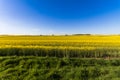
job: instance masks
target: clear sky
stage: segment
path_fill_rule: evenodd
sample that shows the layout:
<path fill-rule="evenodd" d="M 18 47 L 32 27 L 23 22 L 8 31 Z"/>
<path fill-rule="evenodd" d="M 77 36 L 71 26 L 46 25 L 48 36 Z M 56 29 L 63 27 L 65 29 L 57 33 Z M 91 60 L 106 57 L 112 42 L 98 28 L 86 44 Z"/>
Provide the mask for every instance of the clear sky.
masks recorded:
<path fill-rule="evenodd" d="M 120 0 L 0 0 L 0 34 L 77 34 L 81 33 L 99 34 L 120 34 Z"/>

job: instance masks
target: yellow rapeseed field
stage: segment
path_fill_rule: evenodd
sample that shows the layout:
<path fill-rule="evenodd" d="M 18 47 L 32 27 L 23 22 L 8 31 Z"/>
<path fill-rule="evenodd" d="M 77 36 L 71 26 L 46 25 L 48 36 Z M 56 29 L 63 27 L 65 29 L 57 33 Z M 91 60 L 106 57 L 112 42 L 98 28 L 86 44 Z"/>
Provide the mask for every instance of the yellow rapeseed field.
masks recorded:
<path fill-rule="evenodd" d="M 76 36 L 70 35 L 72 36 L 0 36 L 0 54 L 3 55 L 20 55 L 20 56 L 24 54 L 25 55 L 26 53 L 28 57 L 28 55 L 33 55 L 33 54 L 37 56 L 41 56 L 42 55 L 46 56 L 50 56 L 50 54 L 57 57 L 58 56 L 63 57 L 63 54 L 65 58 L 67 56 L 72 57 L 112 57 L 119 57 L 120 53 L 120 36 L 114 35 L 88 35 Z M 5 53 L 7 54 L 4 54 Z"/>
<path fill-rule="evenodd" d="M 112 35 L 105 35 L 107 36 L 99 35 L 81 35 L 75 36 L 76 35 L 72 36 L 0 36 L 0 80 L 71 80 L 115 80 L 119 80 L 120 76 L 120 48 L 120 36 Z"/>

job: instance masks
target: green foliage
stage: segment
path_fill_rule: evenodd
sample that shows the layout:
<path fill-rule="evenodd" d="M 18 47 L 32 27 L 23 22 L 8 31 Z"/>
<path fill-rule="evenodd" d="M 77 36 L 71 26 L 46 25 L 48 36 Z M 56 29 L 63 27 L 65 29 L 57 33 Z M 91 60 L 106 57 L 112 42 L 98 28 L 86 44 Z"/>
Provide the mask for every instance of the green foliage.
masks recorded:
<path fill-rule="evenodd" d="M 119 63 L 117 62 L 120 62 L 120 59 L 107 60 L 101 59 L 81 59 L 69 58 L 71 59 L 65 58 L 60 58 L 40 57 L 32 57 L 26 56 L 28 57 L 2 57 L 0 65 L 0 79 L 7 80 L 14 80 L 12 79 L 19 80 L 54 80 L 97 80 L 102 77 L 104 78 L 102 79 L 107 79 L 112 76 L 112 77 L 114 77 L 109 80 L 114 80 L 113 78 L 120 78 L 119 74 L 120 70 Z M 112 75 L 113 74 L 115 75 Z"/>

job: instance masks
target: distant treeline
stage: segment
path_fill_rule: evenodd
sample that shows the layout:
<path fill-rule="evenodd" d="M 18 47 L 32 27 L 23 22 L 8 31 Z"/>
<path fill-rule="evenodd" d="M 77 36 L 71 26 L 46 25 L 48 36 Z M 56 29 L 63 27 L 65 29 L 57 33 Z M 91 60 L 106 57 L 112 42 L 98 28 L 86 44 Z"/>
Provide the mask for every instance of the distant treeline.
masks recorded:
<path fill-rule="evenodd" d="M 88 35 L 89 36 L 93 34 L 65 34 L 63 35 L 58 35 L 61 36 L 66 36 L 77 35 L 81 35 L 79 36 L 84 35 Z M 42 36 L 52 36 L 48 35 L 39 35 Z M 57 36 L 54 34 L 51 35 L 53 36 Z"/>
<path fill-rule="evenodd" d="M 75 35 L 92 35 L 90 34 L 72 34 Z"/>

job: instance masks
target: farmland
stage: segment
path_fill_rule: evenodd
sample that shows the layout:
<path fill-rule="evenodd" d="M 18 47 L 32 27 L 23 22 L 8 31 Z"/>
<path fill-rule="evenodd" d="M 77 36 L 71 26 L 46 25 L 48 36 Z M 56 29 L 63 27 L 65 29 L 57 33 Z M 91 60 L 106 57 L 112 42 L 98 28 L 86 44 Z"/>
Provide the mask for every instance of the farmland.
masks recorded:
<path fill-rule="evenodd" d="M 120 36 L 116 35 L 80 35 L 71 35 L 69 36 L 0 36 L 0 80 L 119 80 L 120 78 L 120 50 Z"/>

